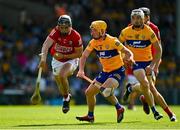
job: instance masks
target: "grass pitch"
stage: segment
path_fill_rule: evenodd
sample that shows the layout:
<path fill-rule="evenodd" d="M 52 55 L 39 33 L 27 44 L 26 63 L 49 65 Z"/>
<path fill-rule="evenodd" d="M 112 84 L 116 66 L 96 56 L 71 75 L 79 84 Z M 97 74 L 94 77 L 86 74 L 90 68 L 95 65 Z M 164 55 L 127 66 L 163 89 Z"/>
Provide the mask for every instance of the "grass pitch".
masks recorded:
<path fill-rule="evenodd" d="M 180 123 L 178 122 L 170 122 L 169 118 L 168 117 L 160 107 L 158 107 L 158 109 L 164 116 L 164 118 L 158 121 L 156 121 L 153 117 L 152 112 L 148 115 L 145 114 L 142 110 L 142 106 L 137 106 L 135 111 L 129 110 L 126 109 L 123 121 L 120 123 L 116 123 L 116 112 L 114 107 L 113 106 L 105 105 L 99 106 L 97 105 L 95 109 L 95 123 L 81 122 L 75 119 L 76 116 L 81 116 L 86 114 L 87 112 L 87 106 L 71 106 L 71 110 L 66 114 L 61 113 L 61 107 L 57 106 L 0 106 L 0 129 L 180 129 Z M 178 119 L 179 117 L 180 119 L 180 106 L 171 106 L 171 108 L 175 113 Z"/>

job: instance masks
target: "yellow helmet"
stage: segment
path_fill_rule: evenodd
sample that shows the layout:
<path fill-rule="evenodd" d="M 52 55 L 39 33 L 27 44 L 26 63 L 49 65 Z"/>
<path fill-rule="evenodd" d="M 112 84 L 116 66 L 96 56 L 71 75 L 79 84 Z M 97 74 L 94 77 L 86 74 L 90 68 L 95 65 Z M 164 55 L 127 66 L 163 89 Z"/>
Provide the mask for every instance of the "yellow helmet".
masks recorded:
<path fill-rule="evenodd" d="M 92 28 L 97 30 L 100 34 L 101 35 L 103 35 L 105 32 L 107 28 L 107 25 L 105 21 L 101 20 L 96 20 L 98 21 L 93 21 L 90 26 L 91 30 Z"/>

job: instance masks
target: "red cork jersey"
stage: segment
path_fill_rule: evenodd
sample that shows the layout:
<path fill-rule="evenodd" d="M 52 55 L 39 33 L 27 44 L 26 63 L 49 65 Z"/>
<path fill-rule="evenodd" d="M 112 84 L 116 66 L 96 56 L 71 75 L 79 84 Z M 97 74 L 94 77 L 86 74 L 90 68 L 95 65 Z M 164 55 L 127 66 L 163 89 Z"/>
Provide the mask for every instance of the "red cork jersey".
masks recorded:
<path fill-rule="evenodd" d="M 79 47 L 82 46 L 82 41 L 81 36 L 78 32 L 73 29 L 71 31 L 68 35 L 64 36 L 60 34 L 60 32 L 56 26 L 47 37 L 51 38 L 54 42 L 50 50 L 50 54 L 53 56 L 55 52 L 61 53 L 65 55 L 72 54 L 75 52 L 75 47 Z M 68 60 L 71 60 L 69 59 L 61 59 L 58 61 L 64 62 Z"/>

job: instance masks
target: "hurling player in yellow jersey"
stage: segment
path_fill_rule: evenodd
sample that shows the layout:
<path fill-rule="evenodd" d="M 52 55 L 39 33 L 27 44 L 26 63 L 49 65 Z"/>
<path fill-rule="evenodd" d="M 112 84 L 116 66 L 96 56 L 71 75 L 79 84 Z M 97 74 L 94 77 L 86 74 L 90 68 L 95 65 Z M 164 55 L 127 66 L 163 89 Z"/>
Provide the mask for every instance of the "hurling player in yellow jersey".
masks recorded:
<path fill-rule="evenodd" d="M 120 105 L 112 90 L 113 90 L 119 86 L 122 82 L 124 78 L 125 74 L 124 73 L 125 70 L 123 66 L 124 65 L 123 61 L 121 57 L 121 52 L 125 53 L 126 60 L 131 62 L 132 64 L 133 62 L 133 56 L 132 52 L 128 49 L 121 43 L 119 41 L 117 38 L 113 37 L 106 33 L 107 24 L 103 21 L 102 20 L 98 20 L 91 23 L 90 27 L 91 31 L 92 39 L 83 53 L 81 58 L 80 59 L 80 63 L 79 70 L 77 76 L 83 78 L 85 75 L 84 68 L 86 60 L 92 51 L 95 50 L 98 57 L 102 66 L 103 70 L 93 81 L 93 83 L 89 85 L 89 86 L 85 92 L 88 106 L 88 114 L 85 116 L 81 117 L 77 117 L 75 118 L 81 121 L 95 122 L 94 121 L 94 109 L 96 102 L 96 95 L 100 92 L 111 104 L 115 106 L 117 113 L 117 122 L 119 123 L 123 119 L 124 107 Z"/>
<path fill-rule="evenodd" d="M 156 103 L 162 107 L 165 112 L 166 112 L 169 117 L 170 121 L 177 121 L 176 116 L 167 104 L 164 98 L 163 97 L 158 91 L 155 87 L 155 86 L 150 85 L 150 89 L 154 97 L 154 99 L 155 103 Z M 144 13 L 145 17 L 144 18 L 144 23 L 150 27 L 151 27 L 151 28 L 155 33 L 159 41 L 159 44 L 161 44 L 160 33 L 158 27 L 151 22 L 150 19 L 150 10 L 146 7 L 142 7 L 140 8 Z M 143 94 L 142 96 L 141 94 L 140 99 L 142 103 L 144 112 L 147 114 L 151 113 L 150 112 L 150 110 L 145 98 Z M 137 85 L 141 85 L 138 83 L 134 83 L 136 84 L 131 84 L 131 85 L 133 89 L 132 89 L 133 91 L 132 92 L 136 92 L 140 90 L 136 88 L 140 87 Z M 153 70 L 156 75 L 158 74 L 158 68 L 160 64 L 161 63 L 155 65 L 154 70 Z M 156 55 L 156 51 L 153 47 L 152 45 L 152 54 L 155 55 Z M 156 79 L 155 75 L 154 74 L 153 82 L 155 85 Z M 132 93 L 131 93 L 130 97 L 131 99 L 130 98 L 131 102 L 133 99 L 131 98 Z M 148 76 L 148 78 L 152 79 L 152 76 Z M 140 93 L 142 92 L 137 92 Z"/>
<path fill-rule="evenodd" d="M 156 120 L 158 120 L 163 117 L 156 109 L 155 107 L 154 98 L 150 90 L 150 86 L 154 86 L 153 82 L 152 81 L 149 77 L 153 74 L 153 70 L 157 63 L 158 64 L 159 64 L 162 54 L 162 49 L 156 36 L 152 29 L 148 26 L 144 24 L 144 14 L 142 10 L 138 9 L 134 9 L 131 13 L 131 21 L 132 25 L 127 27 L 123 29 L 119 37 L 120 42 L 125 43 L 126 47 L 132 51 L 134 55 L 134 59 L 136 63 L 136 64 L 133 65 L 132 70 L 133 68 L 133 73 L 141 85 L 141 88 L 140 88 L 145 97 L 149 105 L 150 106 Z M 124 100 L 127 100 L 128 97 L 133 88 L 129 85 L 124 96 Z M 151 48 L 152 44 L 154 46 L 157 52 L 156 51 L 156 56 L 153 57 Z"/>

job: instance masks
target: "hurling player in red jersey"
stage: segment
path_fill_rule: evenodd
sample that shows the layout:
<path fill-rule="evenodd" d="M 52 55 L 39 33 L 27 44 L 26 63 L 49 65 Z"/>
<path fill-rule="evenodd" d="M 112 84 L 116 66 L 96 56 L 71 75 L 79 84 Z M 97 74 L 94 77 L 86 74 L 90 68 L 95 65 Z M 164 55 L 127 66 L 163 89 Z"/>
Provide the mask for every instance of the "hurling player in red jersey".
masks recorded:
<path fill-rule="evenodd" d="M 70 92 L 69 87 L 68 77 L 71 76 L 78 66 L 79 57 L 82 55 L 83 47 L 82 43 L 81 36 L 77 31 L 72 28 L 72 24 L 70 16 L 66 15 L 61 15 L 58 20 L 57 26 L 55 27 L 47 37 L 43 44 L 41 52 L 42 56 L 40 61 L 39 66 L 45 69 L 46 63 L 46 59 L 48 51 L 50 48 L 50 53 L 52 57 L 52 61 L 51 64 L 54 77 L 60 92 L 63 96 L 63 105 L 62 109 L 63 113 L 67 113 L 70 109 L 69 104 L 71 96 Z"/>
<path fill-rule="evenodd" d="M 154 97 L 155 102 L 160 105 L 167 114 L 169 116 L 170 120 L 171 121 L 175 121 L 177 120 L 175 115 L 169 107 L 163 97 L 157 90 L 156 88 L 151 86 L 150 88 L 152 93 Z M 160 32 L 157 26 L 150 21 L 150 9 L 149 9 L 145 7 L 143 7 L 139 8 L 143 11 L 145 17 L 144 18 L 144 23 L 146 24 L 153 30 L 157 37 L 161 45 L 161 43 Z M 143 94 L 142 96 L 141 94 L 140 99 L 143 105 L 143 109 L 147 115 L 148 113 L 149 115 L 150 111 L 149 108 L 148 103 L 147 103 L 145 98 Z M 159 71 L 158 69 L 161 62 L 160 60 L 159 64 L 156 64 L 153 71 L 154 71 L 155 75 L 151 77 L 153 82 L 155 83 L 153 84 L 155 84 L 157 73 L 158 75 Z M 152 53 L 154 57 L 156 55 L 156 51 L 154 47 L 152 45 Z M 137 85 L 134 85 L 134 88 L 138 88 L 139 84 L 135 84 Z M 131 98 L 130 100 L 135 100 Z M 129 101 L 132 102 L 134 101 Z"/>

